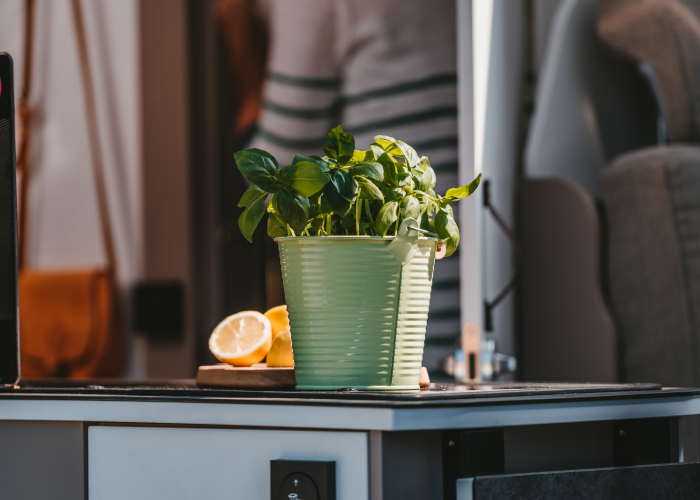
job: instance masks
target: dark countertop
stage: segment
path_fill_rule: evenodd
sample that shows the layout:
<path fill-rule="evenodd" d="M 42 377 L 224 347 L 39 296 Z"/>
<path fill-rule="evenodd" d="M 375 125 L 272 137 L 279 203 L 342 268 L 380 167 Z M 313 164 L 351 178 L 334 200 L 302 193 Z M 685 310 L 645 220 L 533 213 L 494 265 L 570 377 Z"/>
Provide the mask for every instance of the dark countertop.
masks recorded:
<path fill-rule="evenodd" d="M 297 405 L 394 407 L 477 406 L 502 404 L 610 400 L 700 396 L 700 389 L 680 388 L 664 388 L 657 384 L 505 383 L 460 384 L 452 383 L 431 384 L 428 389 L 412 392 L 392 392 L 344 390 L 334 391 L 296 391 L 208 388 L 196 386 L 193 380 L 161 381 L 109 381 L 105 380 L 81 381 L 42 381 L 22 382 L 19 388 L 0 389 L 0 399 L 39 399 L 133 401 L 152 401 L 255 404 L 255 403 Z"/>

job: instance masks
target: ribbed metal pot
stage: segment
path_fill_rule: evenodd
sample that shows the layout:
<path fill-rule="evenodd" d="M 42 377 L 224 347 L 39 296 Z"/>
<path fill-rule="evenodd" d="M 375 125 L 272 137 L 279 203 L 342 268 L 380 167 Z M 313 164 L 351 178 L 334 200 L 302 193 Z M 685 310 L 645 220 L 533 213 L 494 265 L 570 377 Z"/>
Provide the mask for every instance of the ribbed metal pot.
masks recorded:
<path fill-rule="evenodd" d="M 418 237 L 416 254 L 402 267 L 387 248 L 394 237 L 344 236 L 278 238 L 286 300 L 290 323 L 297 390 L 333 390 L 344 388 L 375 390 L 418 390 L 435 260 L 436 239 Z"/>

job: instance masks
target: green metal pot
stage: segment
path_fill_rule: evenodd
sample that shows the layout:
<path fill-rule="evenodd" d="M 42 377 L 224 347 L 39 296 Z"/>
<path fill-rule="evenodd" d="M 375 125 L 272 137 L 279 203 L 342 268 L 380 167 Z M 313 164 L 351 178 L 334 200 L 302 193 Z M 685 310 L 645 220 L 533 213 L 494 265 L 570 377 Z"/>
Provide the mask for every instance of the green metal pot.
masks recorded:
<path fill-rule="evenodd" d="M 342 388 L 370 390 L 418 390 L 432 283 L 437 239 L 423 237 L 405 228 L 415 220 L 409 219 L 402 224 L 397 237 L 335 236 L 278 238 L 286 300 L 289 315 L 297 386 L 301 390 L 336 390 Z"/>

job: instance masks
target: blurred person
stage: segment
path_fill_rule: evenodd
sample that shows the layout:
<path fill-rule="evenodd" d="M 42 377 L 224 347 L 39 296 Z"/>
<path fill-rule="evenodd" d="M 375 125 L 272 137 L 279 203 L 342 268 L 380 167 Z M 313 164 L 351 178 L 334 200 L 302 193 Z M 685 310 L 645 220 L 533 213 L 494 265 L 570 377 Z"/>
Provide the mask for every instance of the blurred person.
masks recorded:
<path fill-rule="evenodd" d="M 328 131 L 339 124 L 355 135 L 357 149 L 368 149 L 376 134 L 389 135 L 413 145 L 420 156 L 427 155 L 438 176 L 437 192 L 442 193 L 449 187 L 458 185 L 457 150 L 456 2 L 448 0 L 220 0 L 217 10 L 220 28 L 228 50 L 238 110 L 234 132 L 241 147 L 254 147 L 269 151 L 283 166 L 290 163 L 295 154 L 323 154 L 322 145 Z M 458 258 L 439 261 L 436 267 L 428 335 L 458 336 L 460 331 Z"/>

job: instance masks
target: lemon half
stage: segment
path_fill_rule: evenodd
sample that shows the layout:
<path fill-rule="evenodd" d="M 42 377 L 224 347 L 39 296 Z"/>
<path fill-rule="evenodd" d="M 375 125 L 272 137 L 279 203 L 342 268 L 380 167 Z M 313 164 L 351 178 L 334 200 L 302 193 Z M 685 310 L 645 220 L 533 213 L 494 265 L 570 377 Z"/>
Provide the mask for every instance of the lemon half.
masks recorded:
<path fill-rule="evenodd" d="M 245 311 L 227 317 L 215 328 L 209 340 L 209 347 L 213 355 L 222 362 L 241 367 L 251 366 L 263 360 L 270 349 L 272 338 L 272 329 L 270 321 L 261 313 L 254 311 Z"/>

